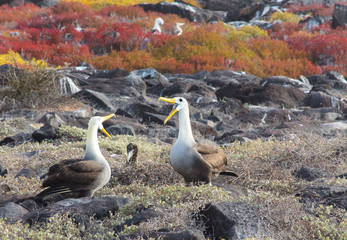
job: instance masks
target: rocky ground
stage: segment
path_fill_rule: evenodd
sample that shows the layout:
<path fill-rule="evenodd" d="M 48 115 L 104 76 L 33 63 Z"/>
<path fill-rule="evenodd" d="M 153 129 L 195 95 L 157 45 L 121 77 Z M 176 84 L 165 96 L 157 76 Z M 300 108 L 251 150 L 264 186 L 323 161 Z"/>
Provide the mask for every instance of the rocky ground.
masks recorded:
<path fill-rule="evenodd" d="M 86 65 L 81 66 L 55 70 L 56 84 L 47 103 L 33 102 L 31 108 L 27 97 L 17 102 L 4 99 L 1 105 L 0 156 L 0 216 L 5 219 L 0 223 L 12 237 L 30 234 L 47 237 L 49 233 L 63 239 L 69 236 L 101 239 L 146 239 L 150 238 L 177 239 L 288 239 L 346 239 L 347 161 L 346 135 L 347 131 L 347 82 L 342 75 L 336 72 L 327 72 L 321 75 L 291 79 L 280 75 L 263 79 L 241 72 L 228 71 L 208 72 L 202 71 L 192 75 L 182 74 L 162 74 L 153 69 L 144 69 L 128 72 L 122 69 L 100 71 Z M 106 187 L 98 192 L 94 198 L 68 199 L 40 207 L 31 198 L 40 191 L 41 177 L 51 164 L 63 159 L 82 156 L 88 119 L 94 115 L 104 115 L 114 113 L 118 116 L 104 123 L 106 129 L 113 137 L 112 141 L 101 136 L 100 145 L 113 170 L 112 179 Z M 191 123 L 196 140 L 218 145 L 227 153 L 230 166 L 239 174 L 239 178 L 217 177 L 212 186 L 185 186 L 181 177 L 171 167 L 168 161 L 170 148 L 177 136 L 178 116 L 173 117 L 166 125 L 162 123 L 173 107 L 157 100 L 161 96 L 167 97 L 184 96 L 190 104 Z M 2 65 L 2 94 L 13 82 L 12 76 L 21 71 Z M 138 163 L 130 166 L 126 161 L 126 145 L 131 142 L 139 146 Z"/>

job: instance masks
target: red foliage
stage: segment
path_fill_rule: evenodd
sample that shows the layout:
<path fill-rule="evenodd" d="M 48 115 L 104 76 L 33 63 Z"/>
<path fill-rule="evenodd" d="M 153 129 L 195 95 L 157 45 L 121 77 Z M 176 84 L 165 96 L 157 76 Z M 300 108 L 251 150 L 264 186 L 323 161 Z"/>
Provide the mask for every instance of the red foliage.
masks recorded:
<path fill-rule="evenodd" d="M 280 40 L 284 40 L 289 36 L 301 30 L 302 30 L 302 26 L 299 25 L 295 23 L 288 23 L 284 22 L 282 23 L 278 23 L 274 25 L 271 29 L 268 29 L 268 34 L 271 38 Z"/>
<path fill-rule="evenodd" d="M 58 3 L 54 8 L 53 6 L 52 10 L 55 14 L 70 13 L 84 13 L 85 15 L 89 14 L 93 14 L 93 10 L 87 5 L 83 4 L 79 2 L 73 1 L 68 2 L 66 1 L 58 1 Z"/>
<path fill-rule="evenodd" d="M 314 16 L 318 15 L 324 17 L 331 17 L 333 13 L 334 9 L 334 5 L 332 3 L 331 5 L 317 4 L 304 5 L 302 4 L 293 4 L 288 7 L 288 11 L 295 13 L 302 13 L 304 14 L 313 13 Z"/>
<path fill-rule="evenodd" d="M 287 41 L 291 48 L 298 49 L 306 52 L 310 60 L 314 63 L 318 65 L 329 65 L 333 68 L 342 72 L 346 72 L 347 60 L 347 30 L 343 31 L 334 31 L 329 34 L 315 34 L 312 38 L 306 37 L 300 37 L 298 36 L 289 38 Z"/>
<path fill-rule="evenodd" d="M 129 7 L 124 6 L 112 5 L 113 6 L 106 7 L 98 11 L 98 15 L 106 17 L 111 17 L 115 15 L 125 17 L 132 20 L 138 18 L 142 18 L 148 15 L 143 9 L 143 8 L 136 6 L 127 6 Z"/>
<path fill-rule="evenodd" d="M 200 70 L 212 71 L 230 68 L 229 64 L 225 64 L 225 59 L 229 59 L 232 63 L 232 69 L 244 71 L 263 77 L 271 75 L 283 75 L 294 77 L 319 73 L 321 69 L 313 64 L 320 65 L 324 64 L 323 68 L 331 68 L 342 72 L 346 72 L 347 61 L 345 57 L 347 50 L 347 32 L 340 29 L 332 30 L 327 23 L 313 29 L 308 33 L 303 31 L 302 26 L 290 23 L 278 24 L 268 31 L 268 36 L 244 39 L 242 34 L 235 30 L 231 30 L 221 23 L 213 24 L 192 24 L 174 15 L 154 14 L 135 6 L 131 7 L 110 6 L 98 11 L 93 10 L 89 7 L 79 3 L 60 1 L 56 7 L 35 10 L 31 5 L 31 12 L 27 13 L 25 9 L 9 9 L 10 15 L 0 12 L 0 22 L 5 15 L 10 19 L 21 19 L 17 25 L 8 22 L 1 28 L 2 34 L 0 38 L 0 53 L 7 53 L 10 49 L 21 54 L 22 58 L 30 58 L 42 59 L 53 65 L 76 64 L 80 61 L 86 61 L 98 68 L 105 68 L 109 69 L 119 67 L 131 70 L 140 68 L 153 67 L 162 72 L 172 72 L 193 73 Z M 162 28 L 163 34 L 153 34 L 151 30 L 155 17 L 162 17 L 166 23 Z M 180 36 L 171 35 L 175 22 L 185 22 L 184 33 Z M 292 8 L 292 11 L 310 11 L 316 7 L 312 7 Z M 19 34 L 11 37 L 11 32 L 14 27 Z M 21 14 L 20 18 L 13 17 L 17 12 Z"/>
<path fill-rule="evenodd" d="M 0 23 L 11 22 L 15 22 L 22 21 L 25 19 L 29 19 L 35 16 L 43 13 L 48 11 L 50 11 L 45 8 L 41 8 L 38 6 L 34 4 L 30 3 L 24 3 L 26 4 L 20 6 L 14 7 L 10 7 L 9 5 L 5 4 L 0 6 Z"/>
<path fill-rule="evenodd" d="M 139 25 L 131 23 L 115 23 L 111 25 L 104 24 L 97 29 L 87 30 L 83 32 L 85 41 L 93 52 L 95 54 L 100 55 L 109 53 L 113 50 L 124 51 L 131 51 L 135 49 L 144 49 L 148 44 L 152 44 L 157 47 L 162 42 L 168 39 L 168 35 L 162 34 L 157 36 L 151 32 L 144 32 Z"/>
<path fill-rule="evenodd" d="M 52 15 L 50 12 L 46 12 L 48 13 L 41 14 L 34 17 L 28 20 L 23 20 L 18 22 L 17 26 L 19 29 L 32 28 L 36 28 L 40 29 L 43 28 L 47 28 L 54 27 L 55 24 L 54 23 L 52 20 Z"/>
<path fill-rule="evenodd" d="M 9 49 L 10 40 L 9 38 L 0 36 L 0 54 L 7 54 Z"/>

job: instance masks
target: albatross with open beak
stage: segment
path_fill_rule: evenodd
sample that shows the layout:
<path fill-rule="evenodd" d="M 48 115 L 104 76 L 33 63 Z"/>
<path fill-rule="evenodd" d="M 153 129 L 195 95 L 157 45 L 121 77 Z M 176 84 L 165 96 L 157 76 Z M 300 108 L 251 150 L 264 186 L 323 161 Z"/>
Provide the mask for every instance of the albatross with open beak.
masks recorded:
<path fill-rule="evenodd" d="M 186 182 L 203 182 L 208 183 L 211 187 L 211 180 L 220 174 L 223 175 L 236 176 L 238 175 L 227 169 L 227 159 L 225 153 L 221 150 L 213 146 L 197 143 L 194 139 L 192 132 L 189 115 L 189 108 L 188 103 L 184 97 L 166 98 L 160 97 L 158 100 L 166 101 L 174 105 L 173 109 L 167 118 L 165 119 L 164 124 L 177 112 L 179 113 L 179 131 L 177 140 L 173 146 L 170 153 L 170 162 L 173 168 L 180 174 L 181 174 Z"/>
<path fill-rule="evenodd" d="M 110 139 L 111 137 L 103 127 L 102 123 L 114 116 L 114 114 L 102 117 L 100 116 L 94 116 L 89 120 L 86 144 L 86 152 L 83 159 L 70 159 L 62 161 L 50 167 L 42 186 L 42 187 L 47 188 L 37 195 L 35 198 L 41 200 L 48 196 L 53 196 L 60 194 L 65 197 L 89 197 L 93 196 L 95 192 L 101 188 L 109 181 L 111 174 L 111 170 L 109 164 L 102 154 L 98 142 L 98 130 L 103 131 Z"/>

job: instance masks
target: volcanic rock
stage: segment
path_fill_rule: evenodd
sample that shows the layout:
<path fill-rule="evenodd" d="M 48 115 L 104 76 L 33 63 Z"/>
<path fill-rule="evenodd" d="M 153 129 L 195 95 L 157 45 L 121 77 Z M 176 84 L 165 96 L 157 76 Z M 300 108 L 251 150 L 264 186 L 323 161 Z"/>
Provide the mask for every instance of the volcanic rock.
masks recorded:
<path fill-rule="evenodd" d="M 128 198 L 123 198 L 115 196 L 109 196 L 105 196 L 89 198 L 76 198 L 78 199 L 69 198 L 52 204 L 46 207 L 38 209 L 28 213 L 23 216 L 23 222 L 25 223 L 34 224 L 38 222 L 47 222 L 50 217 L 56 214 L 68 214 L 74 219 L 81 223 L 87 223 L 90 217 L 93 217 L 97 219 L 102 219 L 109 216 L 109 212 L 114 213 L 120 209 L 120 208 L 129 203 L 133 201 Z"/>
<path fill-rule="evenodd" d="M 318 183 L 314 184 L 316 185 L 306 187 L 306 188 L 302 189 L 297 192 L 296 196 L 300 197 L 302 202 L 309 205 L 314 204 L 333 205 L 344 209 L 347 210 L 347 187 L 345 186 L 327 186 L 321 185 Z"/>
<path fill-rule="evenodd" d="M 4 206 L 0 207 L 0 218 L 3 218 L 6 223 L 10 223 L 12 224 L 20 220 L 25 214 L 29 212 L 28 210 L 18 204 L 11 202 L 7 203 Z"/>
<path fill-rule="evenodd" d="M 59 127 L 62 125 L 62 122 L 59 116 L 54 113 L 52 114 L 47 114 L 49 115 L 46 120 L 47 120 L 43 126 L 38 130 L 34 131 L 32 134 L 32 138 L 37 141 L 40 142 L 41 142 L 46 139 L 56 139 L 58 136 Z M 41 117 L 41 121 L 42 123 L 42 119 Z"/>
<path fill-rule="evenodd" d="M 327 174 L 322 171 L 318 169 L 306 166 L 301 166 L 300 168 L 296 170 L 293 174 L 294 176 L 300 179 L 303 179 L 309 181 L 313 181 L 319 178 L 321 178 L 327 176 Z"/>
<path fill-rule="evenodd" d="M 146 11 L 154 11 L 166 14 L 175 14 L 183 18 L 187 18 L 189 21 L 194 22 L 208 22 L 220 20 L 224 21 L 227 14 L 227 12 L 221 12 L 223 11 L 216 12 L 199 8 L 197 7 L 181 3 L 175 2 L 171 3 L 167 2 L 159 2 L 161 3 L 153 4 L 149 4 L 147 3 L 139 4 L 140 8 L 141 7 Z"/>
<path fill-rule="evenodd" d="M 114 111 L 114 107 L 106 95 L 103 93 L 98 92 L 86 89 L 84 89 L 71 96 L 78 99 L 79 99 L 83 102 L 91 106 L 96 109 L 101 110 L 109 111 L 113 112 Z"/>
<path fill-rule="evenodd" d="M 270 224 L 265 220 L 267 219 L 261 217 L 260 213 L 255 209 L 242 202 L 220 202 L 216 204 L 207 204 L 201 208 L 197 215 L 197 223 L 203 223 L 205 227 L 204 235 L 211 239 L 235 239 L 258 238 L 262 238 L 266 236 L 272 239 L 278 239 L 278 233 L 270 228 Z"/>
<path fill-rule="evenodd" d="M 120 225 L 119 225 L 114 228 L 115 232 L 118 233 L 124 230 L 125 228 L 125 226 L 138 225 L 143 222 L 147 222 L 152 219 L 155 218 L 161 218 L 165 216 L 165 211 L 163 208 L 152 206 L 148 207 L 150 208 L 143 209 L 135 214 L 132 218 L 127 220 L 123 223 Z"/>
<path fill-rule="evenodd" d="M 309 106 L 312 108 L 331 107 L 335 108 L 343 112 L 346 108 L 347 110 L 347 104 L 335 97 L 321 92 L 311 92 L 303 99 L 303 103 L 305 106 Z"/>
<path fill-rule="evenodd" d="M 254 105 L 263 104 L 270 106 L 282 106 L 286 108 L 292 108 L 296 106 L 300 105 L 305 97 L 305 93 L 298 89 L 294 87 L 290 86 L 287 87 L 280 85 L 275 84 L 275 85 L 270 84 L 263 87 L 257 84 L 251 84 L 241 83 L 238 87 L 231 84 L 221 88 L 216 91 L 216 95 L 219 100 L 221 100 L 224 98 L 235 98 L 239 100 L 243 103 L 254 104 Z"/>

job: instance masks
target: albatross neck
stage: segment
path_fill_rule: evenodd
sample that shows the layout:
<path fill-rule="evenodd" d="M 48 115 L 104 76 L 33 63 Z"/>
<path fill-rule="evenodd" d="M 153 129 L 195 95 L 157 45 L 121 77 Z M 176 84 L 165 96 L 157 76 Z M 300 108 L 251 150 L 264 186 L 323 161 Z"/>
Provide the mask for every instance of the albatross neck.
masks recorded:
<path fill-rule="evenodd" d="M 179 111 L 179 128 L 178 141 L 185 141 L 183 142 L 194 144 L 195 142 L 192 132 L 190 120 L 189 111 L 189 107 L 187 106 Z"/>
<path fill-rule="evenodd" d="M 86 152 L 84 158 L 84 159 L 93 160 L 101 163 L 105 161 L 106 161 L 101 152 L 98 142 L 98 128 L 96 125 L 92 125 L 88 127 L 87 137 L 86 146 Z"/>

